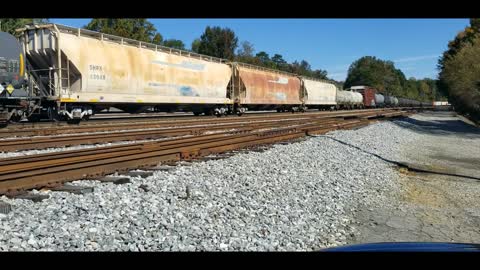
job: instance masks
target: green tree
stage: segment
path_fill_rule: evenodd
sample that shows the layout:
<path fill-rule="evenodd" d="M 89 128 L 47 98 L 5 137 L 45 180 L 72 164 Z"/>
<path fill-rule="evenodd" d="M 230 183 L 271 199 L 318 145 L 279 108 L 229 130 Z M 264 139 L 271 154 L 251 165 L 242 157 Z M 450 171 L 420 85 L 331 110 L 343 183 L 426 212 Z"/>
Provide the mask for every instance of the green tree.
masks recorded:
<path fill-rule="evenodd" d="M 365 56 L 353 62 L 349 68 L 347 77 L 344 86 L 347 88 L 356 85 L 368 85 L 376 88 L 381 92 L 392 95 L 403 96 L 403 87 L 406 81 L 405 77 L 402 71 L 395 68 L 394 63 L 390 61 L 384 61 L 372 56 Z"/>
<path fill-rule="evenodd" d="M 198 53 L 226 59 L 233 60 L 235 56 L 235 51 L 238 45 L 238 39 L 235 34 L 231 29 L 227 28 L 213 27 L 207 26 L 204 33 L 201 35 L 200 40 L 196 49 Z"/>
<path fill-rule="evenodd" d="M 261 51 L 255 55 L 255 58 L 257 58 L 261 66 L 263 66 L 269 68 L 275 68 L 274 64 L 270 58 L 269 54 L 263 51 Z"/>
<path fill-rule="evenodd" d="M 170 40 L 166 40 L 163 42 L 163 46 L 174 48 L 182 50 L 185 50 L 185 46 L 183 42 L 181 40 L 173 39 L 168 39 Z"/>
<path fill-rule="evenodd" d="M 480 120 L 478 96 L 478 74 L 476 80 L 472 75 L 478 73 L 478 56 L 475 52 L 478 54 L 478 40 L 480 36 L 480 19 L 472 18 L 469 26 L 455 36 L 454 40 L 448 42 L 448 48 L 443 54 L 438 63 L 439 75 L 439 79 L 437 83 L 437 93 L 446 96 L 459 112 L 470 114 Z M 467 56 L 472 54 L 473 58 L 467 58 Z M 475 58 L 477 62 L 473 61 Z M 466 61 L 463 63 L 460 61 Z"/>
<path fill-rule="evenodd" d="M 163 43 L 163 37 L 160 33 L 156 33 L 153 38 L 152 41 L 152 43 L 159 45 L 162 45 Z"/>
<path fill-rule="evenodd" d="M 37 24 L 48 23 L 48 19 L 46 18 L 35 19 L 33 18 L 3 18 L 1 19 L 0 20 L 0 27 L 1 25 L 0 31 L 7 32 L 11 34 L 15 34 L 15 30 L 19 28 L 25 27 L 25 25 L 28 25 L 33 23 L 34 22 Z"/>
<path fill-rule="evenodd" d="M 441 74 L 441 78 L 443 85 L 447 89 L 449 97 L 449 101 L 453 103 L 458 111 L 464 113 L 468 113 L 480 121 L 480 65 L 477 63 L 480 63 L 480 35 L 476 35 L 471 41 L 464 43 L 459 50 L 457 50 L 454 56 L 447 59 L 443 62 Z"/>
<path fill-rule="evenodd" d="M 199 51 L 201 40 L 197 38 L 197 39 L 194 40 L 191 45 L 191 51 L 198 53 L 199 53 Z"/>
<path fill-rule="evenodd" d="M 157 31 L 153 24 L 146 19 L 141 18 L 135 19 L 122 19 L 110 18 L 106 19 L 102 18 L 92 19 L 84 28 L 90 30 L 119 36 L 132 39 L 141 41 L 154 43 L 158 44 L 162 40 L 161 35 L 157 37 Z"/>
<path fill-rule="evenodd" d="M 312 72 L 312 77 L 319 79 L 327 80 L 331 80 L 326 76 L 328 75 L 327 71 L 319 69 Z M 340 87 L 343 87 L 343 82 L 339 82 L 338 84 L 342 86 Z"/>

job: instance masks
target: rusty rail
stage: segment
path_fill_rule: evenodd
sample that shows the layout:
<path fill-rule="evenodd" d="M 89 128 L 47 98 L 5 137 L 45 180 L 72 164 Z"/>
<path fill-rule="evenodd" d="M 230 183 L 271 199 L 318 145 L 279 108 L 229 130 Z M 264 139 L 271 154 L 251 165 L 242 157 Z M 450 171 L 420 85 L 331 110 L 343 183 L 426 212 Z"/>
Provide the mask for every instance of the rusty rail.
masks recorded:
<path fill-rule="evenodd" d="M 39 188 L 47 186 L 57 185 L 64 182 L 83 179 L 95 179 L 108 174 L 136 169 L 154 167 L 161 163 L 168 163 L 183 160 L 189 160 L 208 155 L 261 144 L 269 144 L 299 138 L 309 134 L 318 134 L 337 129 L 353 128 L 366 125 L 373 119 L 382 116 L 386 118 L 399 116 L 407 112 L 402 111 L 397 113 L 387 112 L 373 117 L 360 117 L 356 119 L 336 119 L 325 124 L 321 125 L 311 122 L 302 123 L 293 127 L 282 127 L 264 131 L 246 130 L 194 136 L 187 138 L 170 138 L 166 140 L 95 148 L 76 151 L 68 151 L 3 159 L 0 159 L 0 194 L 14 194 L 26 189 Z"/>
<path fill-rule="evenodd" d="M 175 136 L 190 135 L 196 135 L 214 131 L 230 129 L 241 130 L 250 130 L 254 128 L 262 128 L 275 127 L 295 124 L 299 122 L 305 123 L 314 121 L 318 125 L 324 123 L 329 119 L 333 119 L 355 117 L 371 118 L 392 110 L 385 110 L 381 112 L 374 111 L 370 112 L 346 112 L 324 115 L 324 114 L 299 117 L 288 117 L 284 119 L 270 118 L 261 118 L 253 120 L 246 119 L 225 123 L 197 125 L 188 127 L 169 128 L 128 131 L 93 134 L 85 134 L 61 136 L 36 137 L 0 140 L 0 151 L 14 151 L 34 149 L 42 149 L 50 147 L 60 147 L 85 144 L 105 143 L 132 140 L 157 139 Z"/>
<path fill-rule="evenodd" d="M 108 119 L 100 121 L 92 121 L 82 122 L 78 125 L 69 125 L 63 122 L 55 122 L 27 123 L 13 124 L 6 128 L 0 129 L 0 137 L 6 138 L 11 137 L 41 136 L 92 132 L 96 132 L 118 130 L 125 130 L 168 127 L 177 126 L 175 127 L 197 124 L 199 125 L 217 123 L 229 123 L 240 122 L 248 120 L 299 118 L 320 115 L 332 115 L 346 113 L 351 113 L 351 114 L 385 110 L 385 108 L 374 109 L 343 111 L 319 111 L 296 114 L 286 113 L 266 113 L 245 115 L 241 117 L 228 117 L 224 118 L 210 117 L 196 117 L 190 116 L 154 118 L 147 120 L 140 120 L 136 119 L 117 121 L 112 121 L 112 119 Z M 394 110 L 400 110 L 400 108 L 390 108 Z"/>

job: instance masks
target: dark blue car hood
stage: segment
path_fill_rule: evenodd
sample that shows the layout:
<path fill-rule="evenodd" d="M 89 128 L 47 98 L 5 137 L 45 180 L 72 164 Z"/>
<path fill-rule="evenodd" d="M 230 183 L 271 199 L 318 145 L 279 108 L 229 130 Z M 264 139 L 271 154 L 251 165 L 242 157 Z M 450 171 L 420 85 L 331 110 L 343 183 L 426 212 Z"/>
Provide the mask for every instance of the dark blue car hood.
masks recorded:
<path fill-rule="evenodd" d="M 371 252 L 369 251 L 378 252 L 433 252 L 480 252 L 480 244 L 460 243 L 434 242 L 388 242 L 386 243 L 376 243 L 360 244 L 329 248 L 322 250 L 328 252 L 332 251 L 363 252 Z"/>

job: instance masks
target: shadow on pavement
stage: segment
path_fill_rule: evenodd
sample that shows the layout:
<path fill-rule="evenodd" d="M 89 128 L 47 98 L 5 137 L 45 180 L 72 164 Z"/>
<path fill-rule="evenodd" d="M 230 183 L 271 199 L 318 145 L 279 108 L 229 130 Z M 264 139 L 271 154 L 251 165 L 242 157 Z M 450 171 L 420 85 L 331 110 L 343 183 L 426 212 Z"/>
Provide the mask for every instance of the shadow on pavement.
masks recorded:
<path fill-rule="evenodd" d="M 451 118 L 454 117 L 454 113 L 450 112 L 423 112 L 418 115 L 425 116 L 430 116 L 438 118 L 445 118 L 445 120 L 430 120 L 426 121 L 410 118 L 411 117 L 405 118 L 397 119 L 391 122 L 401 127 L 409 129 L 415 132 L 424 134 L 441 135 L 448 135 L 461 137 L 471 139 L 476 138 L 480 138 L 480 128 L 469 125 L 457 118 Z"/>

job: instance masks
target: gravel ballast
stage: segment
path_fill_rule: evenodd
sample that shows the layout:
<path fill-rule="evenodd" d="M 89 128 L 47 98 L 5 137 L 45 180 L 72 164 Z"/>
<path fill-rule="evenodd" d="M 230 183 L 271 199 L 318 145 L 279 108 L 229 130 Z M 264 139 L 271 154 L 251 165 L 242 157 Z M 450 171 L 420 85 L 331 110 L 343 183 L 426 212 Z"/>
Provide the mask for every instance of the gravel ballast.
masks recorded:
<path fill-rule="evenodd" d="M 285 145 L 276 145 L 264 152 L 239 153 L 226 159 L 192 163 L 188 166 L 178 166 L 175 170 L 156 171 L 153 176 L 146 178 L 130 177 L 131 183 L 120 185 L 95 181 L 77 181 L 72 184 L 94 187 L 94 192 L 82 195 L 48 191 L 50 198 L 37 203 L 27 200 L 9 199 L 4 196 L 0 200 L 12 205 L 12 212 L 0 215 L 0 250 L 172 250 L 176 251 L 211 250 L 268 251 L 282 250 L 293 251 L 313 250 L 346 244 L 348 237 L 356 233 L 352 217 L 358 206 L 388 205 L 398 188 L 397 173 L 394 166 L 368 153 L 345 144 L 350 144 L 390 159 L 395 159 L 400 145 L 408 143 L 410 132 L 392 123 L 382 122 L 356 130 L 330 132 L 327 136 L 310 137 L 303 141 Z"/>

